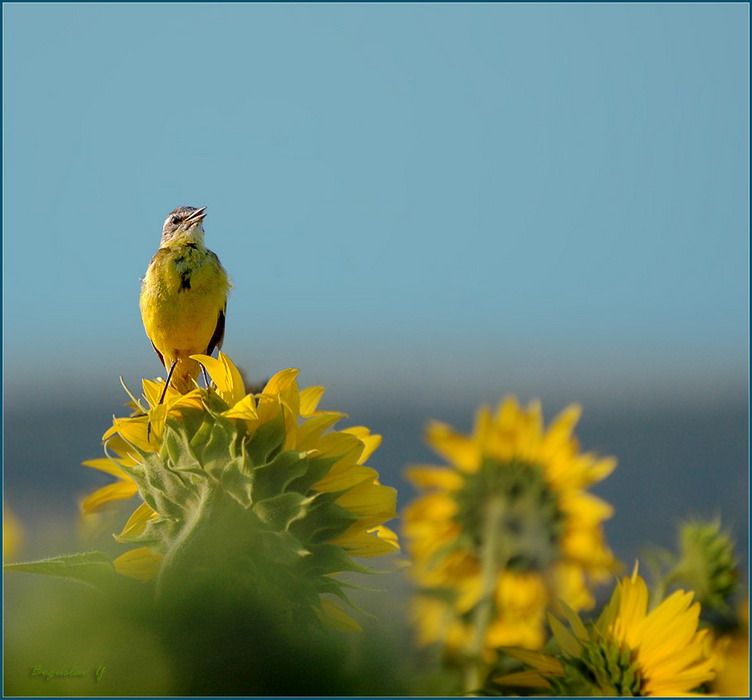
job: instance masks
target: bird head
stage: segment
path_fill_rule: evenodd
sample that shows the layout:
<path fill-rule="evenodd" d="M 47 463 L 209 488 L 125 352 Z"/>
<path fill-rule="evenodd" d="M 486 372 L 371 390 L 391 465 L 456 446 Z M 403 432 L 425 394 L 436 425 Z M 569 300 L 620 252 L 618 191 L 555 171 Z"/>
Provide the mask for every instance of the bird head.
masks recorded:
<path fill-rule="evenodd" d="M 195 242 L 203 245 L 204 230 L 202 222 L 206 215 L 206 207 L 197 208 L 188 206 L 182 206 L 173 210 L 167 217 L 164 223 L 162 233 L 162 245 L 170 243 L 185 242 Z"/>

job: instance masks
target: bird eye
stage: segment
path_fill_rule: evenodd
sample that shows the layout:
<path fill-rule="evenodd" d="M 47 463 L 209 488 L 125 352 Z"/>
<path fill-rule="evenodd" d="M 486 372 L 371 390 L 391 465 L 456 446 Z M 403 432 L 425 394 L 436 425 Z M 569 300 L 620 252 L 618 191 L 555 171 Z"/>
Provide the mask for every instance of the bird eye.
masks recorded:
<path fill-rule="evenodd" d="M 173 215 L 170 220 L 171 224 L 176 225 L 180 223 L 180 218 L 177 216 Z"/>

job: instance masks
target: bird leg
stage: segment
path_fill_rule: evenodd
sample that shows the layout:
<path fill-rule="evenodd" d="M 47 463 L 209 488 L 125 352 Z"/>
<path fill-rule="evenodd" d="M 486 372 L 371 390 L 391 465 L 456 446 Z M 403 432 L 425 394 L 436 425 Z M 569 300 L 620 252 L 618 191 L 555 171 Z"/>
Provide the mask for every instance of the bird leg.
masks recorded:
<path fill-rule="evenodd" d="M 168 372 L 167 378 L 158 403 L 157 405 L 161 405 L 163 402 L 171 380 L 174 371 L 177 364 L 177 360 L 173 360 L 170 368 Z M 147 441 L 150 441 L 151 425 L 150 420 L 147 423 Z"/>
<path fill-rule="evenodd" d="M 177 360 L 173 360 L 170 368 L 168 374 L 164 387 L 159 400 L 158 405 L 161 405 L 163 402 L 167 391 L 175 368 L 177 364 Z"/>
<path fill-rule="evenodd" d="M 206 369 L 202 363 L 201 366 L 201 370 L 205 381 L 207 392 L 209 392 L 211 387 L 211 381 L 209 377 Z"/>

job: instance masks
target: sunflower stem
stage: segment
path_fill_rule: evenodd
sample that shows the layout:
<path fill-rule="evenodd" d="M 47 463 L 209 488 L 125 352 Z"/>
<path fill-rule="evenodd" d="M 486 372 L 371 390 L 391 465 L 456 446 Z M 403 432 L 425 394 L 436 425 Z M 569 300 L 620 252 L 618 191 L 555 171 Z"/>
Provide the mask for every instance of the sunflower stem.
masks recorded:
<path fill-rule="evenodd" d="M 219 496 L 218 490 L 214 488 L 207 488 L 202 491 L 201 496 L 189 519 L 179 533 L 166 553 L 161 563 L 156 583 L 156 596 L 158 600 L 176 583 L 178 583 L 185 574 L 182 564 L 192 562 L 192 551 L 202 539 L 211 517 L 212 512 Z"/>
<path fill-rule="evenodd" d="M 502 540 L 501 535 L 501 526 L 504 514 L 504 499 L 496 497 L 491 499 L 484 515 L 483 539 L 481 553 L 481 593 L 479 602 L 473 613 L 473 625 L 474 635 L 465 671 L 465 692 L 478 691 L 482 686 L 485 667 L 483 655 L 487 630 L 490 623 L 493 606 L 493 596 L 496 586 L 498 573 L 506 566 L 506 556 L 501 553 Z"/>

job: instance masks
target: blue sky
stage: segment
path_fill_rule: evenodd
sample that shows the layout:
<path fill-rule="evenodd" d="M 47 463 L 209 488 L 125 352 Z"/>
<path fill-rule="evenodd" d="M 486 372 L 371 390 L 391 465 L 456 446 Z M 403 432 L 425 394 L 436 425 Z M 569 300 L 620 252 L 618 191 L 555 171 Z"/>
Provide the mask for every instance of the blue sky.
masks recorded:
<path fill-rule="evenodd" d="M 157 376 L 161 371 L 141 327 L 137 303 L 141 275 L 158 244 L 162 220 L 177 205 L 207 206 L 206 239 L 233 278 L 225 350 L 256 375 L 298 365 L 311 380 L 365 390 L 435 391 L 442 397 L 467 386 L 498 395 L 509 390 L 540 393 L 558 381 L 574 399 L 597 392 L 706 392 L 746 386 L 749 240 L 749 5 L 739 4 L 65 4 L 4 4 L 4 263 L 5 369 L 9 392 L 40 392 L 92 380 L 120 395 L 117 377 Z"/>

